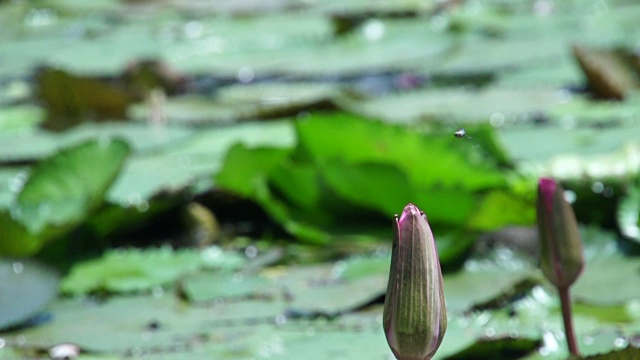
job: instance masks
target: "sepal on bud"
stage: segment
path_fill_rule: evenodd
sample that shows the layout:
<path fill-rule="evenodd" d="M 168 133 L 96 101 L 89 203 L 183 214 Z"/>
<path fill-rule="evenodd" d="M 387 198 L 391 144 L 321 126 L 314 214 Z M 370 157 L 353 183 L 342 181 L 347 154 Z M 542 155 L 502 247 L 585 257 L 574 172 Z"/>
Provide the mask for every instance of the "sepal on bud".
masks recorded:
<path fill-rule="evenodd" d="M 571 206 L 564 197 L 564 189 L 553 178 L 540 178 L 538 186 L 537 213 L 537 219 L 541 249 L 540 254 L 540 266 L 546 278 L 557 287 L 564 288 L 571 286 L 577 280 L 583 269 L 584 265 L 583 248 L 575 216 Z"/>
<path fill-rule="evenodd" d="M 425 215 L 414 204 L 407 204 L 400 218 L 396 216 L 391 265 L 388 286 L 385 298 L 383 321 L 384 331 L 391 350 L 398 360 L 422 360 L 431 359 L 443 340 L 447 324 L 447 319 L 441 268 L 434 238 Z"/>

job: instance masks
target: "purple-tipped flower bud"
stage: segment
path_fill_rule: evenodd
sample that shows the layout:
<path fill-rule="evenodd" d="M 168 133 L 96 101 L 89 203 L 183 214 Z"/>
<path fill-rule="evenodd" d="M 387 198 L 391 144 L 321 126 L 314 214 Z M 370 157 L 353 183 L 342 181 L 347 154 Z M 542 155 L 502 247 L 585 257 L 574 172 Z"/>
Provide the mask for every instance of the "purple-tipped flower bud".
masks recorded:
<path fill-rule="evenodd" d="M 583 249 L 574 212 L 571 206 L 564 197 L 564 189 L 552 178 L 541 178 L 538 185 L 537 218 L 541 248 L 540 259 L 540 266 L 546 278 L 559 288 L 566 288 L 572 285 L 580 275 L 584 266 Z"/>
<path fill-rule="evenodd" d="M 388 286 L 385 298 L 383 321 L 384 330 L 390 347 L 398 360 L 418 360 L 431 359 L 442 342 L 446 330 L 447 320 L 442 276 L 439 259 L 433 236 L 425 215 L 414 204 L 407 204 L 400 218 L 396 216 L 391 265 Z"/>

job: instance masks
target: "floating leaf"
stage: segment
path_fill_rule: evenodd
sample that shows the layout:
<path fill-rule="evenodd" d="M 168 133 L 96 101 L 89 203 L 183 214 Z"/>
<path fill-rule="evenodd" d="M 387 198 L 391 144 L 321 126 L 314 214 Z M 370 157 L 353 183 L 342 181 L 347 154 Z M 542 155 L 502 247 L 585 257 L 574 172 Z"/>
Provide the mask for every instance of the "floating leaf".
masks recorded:
<path fill-rule="evenodd" d="M 203 272 L 188 277 L 181 282 L 181 290 L 185 296 L 189 301 L 196 302 L 227 301 L 235 299 L 264 296 L 275 296 L 274 292 L 273 283 L 264 278 L 255 276 L 245 276 L 241 274 L 231 274 Z"/>
<path fill-rule="evenodd" d="M 15 260 L 5 259 L 0 262 L 0 329 L 5 329 L 19 324 L 29 319 L 43 309 L 43 307 L 57 295 L 58 289 L 58 275 L 50 269 L 33 261 L 27 260 Z M 4 230 L 6 226 L 0 226 Z"/>
<path fill-rule="evenodd" d="M 72 299 L 60 300 L 50 306 L 53 320 L 40 326 L 2 335 L 7 342 L 16 343 L 16 338 L 23 337 L 29 339 L 26 349 L 45 349 L 62 342 L 72 342 L 89 352 L 96 352 L 123 356 L 132 352 L 172 352 L 179 348 L 187 349 L 189 344 L 210 334 L 212 338 L 223 339 L 229 336 L 229 326 L 238 325 L 242 331 L 238 335 L 251 329 L 255 324 L 272 322 L 276 316 L 283 313 L 284 309 L 282 302 L 249 301 L 221 304 L 209 307 L 187 307 L 178 299 L 166 296 L 132 296 L 115 298 L 99 303 L 84 299 Z M 248 322 L 251 326 L 241 327 Z"/>
<path fill-rule="evenodd" d="M 181 276 L 198 270 L 203 264 L 202 256 L 197 252 L 191 250 L 173 251 L 169 248 L 162 248 L 143 251 L 134 249 L 118 250 L 109 251 L 100 258 L 79 263 L 72 268 L 70 273 L 62 282 L 61 288 L 64 293 L 79 294 L 100 291 L 119 293 L 148 291 L 156 287 L 169 284 Z"/>

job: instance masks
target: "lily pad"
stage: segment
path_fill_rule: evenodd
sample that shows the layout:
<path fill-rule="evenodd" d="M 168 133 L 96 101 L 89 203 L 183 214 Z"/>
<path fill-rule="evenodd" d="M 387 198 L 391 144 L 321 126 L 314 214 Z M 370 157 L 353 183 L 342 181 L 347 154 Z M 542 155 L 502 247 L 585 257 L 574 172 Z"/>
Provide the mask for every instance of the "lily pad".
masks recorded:
<path fill-rule="evenodd" d="M 50 269 L 42 265 L 30 260 L 15 260 L 5 259 L 0 262 L 0 330 L 22 323 L 43 310 L 44 306 L 56 296 L 58 291 L 58 275 Z"/>
<path fill-rule="evenodd" d="M 86 351 L 123 356 L 127 354 L 138 353 L 150 355 L 151 352 L 171 352 L 180 347 L 184 348 L 208 334 L 217 339 L 235 335 L 220 328 L 234 325 L 241 326 L 249 322 L 257 323 L 270 321 L 283 312 L 282 303 L 251 301 L 221 304 L 209 307 L 185 307 L 178 299 L 168 296 L 142 296 L 115 298 L 98 304 L 85 299 L 74 299 L 60 300 L 49 307 L 54 320 L 43 325 L 18 332 L 3 334 L 3 338 L 10 344 L 17 344 L 17 338 L 27 338 L 27 349 L 45 349 L 63 342 L 73 342 Z M 236 336 L 247 330 L 247 326 L 243 328 Z M 65 331 L 59 331 L 62 327 Z"/>
<path fill-rule="evenodd" d="M 103 291 L 114 293 L 120 293 L 149 291 L 157 287 L 170 284 L 183 275 L 197 271 L 203 264 L 202 256 L 197 252 L 188 250 L 180 251 L 173 251 L 169 248 L 161 248 L 143 251 L 133 249 L 109 251 L 100 258 L 83 262 L 75 265 L 68 276 L 63 279 L 61 286 L 63 292 L 71 294 L 79 294 Z"/>
<path fill-rule="evenodd" d="M 185 278 L 181 283 L 181 290 L 187 299 L 196 303 L 218 301 L 227 301 L 231 299 L 266 296 L 271 297 L 275 296 L 272 283 L 266 279 L 258 276 L 247 276 L 240 274 L 229 274 L 219 273 L 203 272 Z"/>
<path fill-rule="evenodd" d="M 204 96 L 190 96 L 172 97 L 166 100 L 163 111 L 169 123 L 195 125 L 203 126 L 209 124 L 228 124 L 238 120 L 245 120 L 259 118 L 271 118 L 281 116 L 295 115 L 302 110 L 306 111 L 315 107 L 330 107 L 329 100 L 335 92 L 335 86 L 330 84 L 304 83 L 260 83 L 236 85 L 222 88 L 214 97 Z M 129 115 L 138 120 L 146 120 L 152 110 L 148 104 L 133 105 L 129 110 Z"/>
<path fill-rule="evenodd" d="M 493 118 L 493 122 L 504 123 L 514 122 L 520 117 L 531 116 L 548 111 L 559 102 L 558 89 L 552 88 L 522 88 L 490 87 L 482 89 L 464 88 L 457 87 L 440 89 L 432 88 L 395 94 L 367 100 L 340 99 L 339 104 L 349 110 L 362 115 L 377 118 L 382 118 L 393 122 L 414 124 L 426 119 L 450 123 L 454 128 L 457 124 L 466 123 L 486 123 Z"/>

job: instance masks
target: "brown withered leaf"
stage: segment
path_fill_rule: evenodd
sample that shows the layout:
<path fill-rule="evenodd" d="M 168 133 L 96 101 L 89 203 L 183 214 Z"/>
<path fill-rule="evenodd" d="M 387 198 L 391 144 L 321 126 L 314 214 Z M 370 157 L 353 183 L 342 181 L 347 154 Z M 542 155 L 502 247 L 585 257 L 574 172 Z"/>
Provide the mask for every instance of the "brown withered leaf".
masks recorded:
<path fill-rule="evenodd" d="M 116 119 L 125 119 L 126 110 L 129 105 L 136 100 L 133 94 L 120 84 L 116 84 L 97 78 L 73 75 L 62 70 L 50 68 L 41 68 L 36 72 L 37 93 L 38 97 L 45 105 L 48 111 L 48 116 L 43 126 L 48 129 L 60 131 L 87 120 Z"/>
<path fill-rule="evenodd" d="M 622 100 L 627 96 L 630 91 L 640 88 L 640 82 L 631 65 L 626 62 L 617 52 L 608 50 L 595 49 L 574 45 L 572 48 L 574 56 L 585 74 L 589 84 L 598 98 Z"/>

